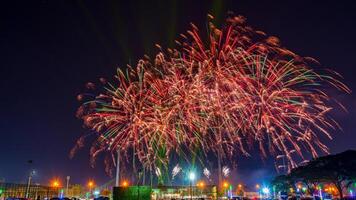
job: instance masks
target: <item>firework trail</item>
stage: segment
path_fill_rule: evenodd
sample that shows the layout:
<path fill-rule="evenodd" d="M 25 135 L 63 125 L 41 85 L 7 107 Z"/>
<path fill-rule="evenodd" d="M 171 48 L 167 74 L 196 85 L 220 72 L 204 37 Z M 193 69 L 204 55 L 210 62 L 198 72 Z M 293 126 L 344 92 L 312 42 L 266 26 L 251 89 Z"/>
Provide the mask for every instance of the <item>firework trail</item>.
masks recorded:
<path fill-rule="evenodd" d="M 162 174 L 160 168 L 157 167 L 155 171 L 157 177 L 160 177 Z"/>
<path fill-rule="evenodd" d="M 174 180 L 174 179 L 182 170 L 182 169 L 179 165 L 178 163 L 173 169 L 172 172 L 172 180 Z"/>
<path fill-rule="evenodd" d="M 230 168 L 226 166 L 225 165 L 222 169 L 223 176 L 225 177 L 225 178 L 229 176 L 231 171 L 230 172 Z"/>
<path fill-rule="evenodd" d="M 208 180 L 212 180 L 210 179 L 211 173 L 207 168 L 206 168 L 204 168 L 203 171 L 203 173 Z"/>

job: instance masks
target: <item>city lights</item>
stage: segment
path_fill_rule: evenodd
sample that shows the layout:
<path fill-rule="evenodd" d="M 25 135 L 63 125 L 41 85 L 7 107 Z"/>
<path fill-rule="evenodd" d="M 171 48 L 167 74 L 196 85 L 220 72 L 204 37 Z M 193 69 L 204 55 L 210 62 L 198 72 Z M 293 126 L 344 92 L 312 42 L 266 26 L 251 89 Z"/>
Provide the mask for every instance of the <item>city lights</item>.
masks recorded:
<path fill-rule="evenodd" d="M 307 188 L 306 187 L 302 187 L 302 191 L 305 192 L 306 192 Z"/>
<path fill-rule="evenodd" d="M 202 181 L 199 181 L 197 185 L 198 187 L 203 188 L 205 185 L 206 184 Z"/>
<path fill-rule="evenodd" d="M 255 187 L 258 191 L 260 189 L 260 185 L 258 184 L 257 183 Z"/>

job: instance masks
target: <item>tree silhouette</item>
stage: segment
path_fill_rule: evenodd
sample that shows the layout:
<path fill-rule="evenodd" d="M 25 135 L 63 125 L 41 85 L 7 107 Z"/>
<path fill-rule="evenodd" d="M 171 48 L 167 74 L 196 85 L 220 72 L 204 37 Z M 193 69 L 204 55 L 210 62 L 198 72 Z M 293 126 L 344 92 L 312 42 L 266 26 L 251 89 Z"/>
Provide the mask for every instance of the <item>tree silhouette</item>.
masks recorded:
<path fill-rule="evenodd" d="M 300 166 L 292 170 L 290 174 L 285 177 L 277 177 L 274 182 L 278 185 L 279 184 L 283 184 L 287 179 L 289 183 L 303 182 L 308 186 L 308 191 L 310 194 L 314 193 L 315 188 L 318 183 L 330 183 L 334 184 L 337 189 L 339 193 L 340 198 L 344 198 L 343 190 L 348 188 L 352 183 L 355 183 L 356 177 L 356 151 L 352 150 L 349 150 L 342 153 L 320 157 L 310 161 L 304 166 Z"/>

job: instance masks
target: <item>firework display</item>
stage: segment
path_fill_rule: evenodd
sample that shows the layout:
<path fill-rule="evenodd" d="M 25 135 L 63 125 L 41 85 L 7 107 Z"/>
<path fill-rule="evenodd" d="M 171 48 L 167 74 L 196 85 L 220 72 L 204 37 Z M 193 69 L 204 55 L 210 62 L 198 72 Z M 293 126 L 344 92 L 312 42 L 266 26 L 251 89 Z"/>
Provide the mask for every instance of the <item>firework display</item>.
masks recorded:
<path fill-rule="evenodd" d="M 258 146 L 262 156 L 283 154 L 291 167 L 296 166 L 296 157 L 303 159 L 307 153 L 315 157 L 321 152 L 328 152 L 327 146 L 319 139 L 322 134 L 330 138 L 329 130 L 339 125 L 328 115 L 333 108 L 326 88 L 333 88 L 349 93 L 349 89 L 341 82 L 338 74 L 327 70 L 321 71 L 311 68 L 317 61 L 309 57 L 302 57 L 281 46 L 278 38 L 269 36 L 246 25 L 244 16 L 232 16 L 227 18 L 225 25 L 220 30 L 210 22 L 207 40 L 204 40 L 195 26 L 185 35 L 181 34 L 182 40 L 176 41 L 178 48 L 164 51 L 160 49 L 154 60 L 147 58 L 141 59 L 136 67 L 128 67 L 126 73 L 118 69 L 117 77 L 118 83 L 112 84 L 106 83 L 104 91 L 84 103 L 78 110 L 78 116 L 83 120 L 86 127 L 95 131 L 98 137 L 91 150 L 91 155 L 94 159 L 102 150 L 114 153 L 118 150 L 127 156 L 122 157 L 137 159 L 143 167 L 159 172 L 158 163 L 167 165 L 172 154 L 188 158 L 196 154 L 197 149 L 205 156 L 209 153 L 214 153 L 220 159 L 232 158 L 241 155 L 248 155 L 253 147 Z M 178 164 L 172 172 L 175 177 L 181 170 Z M 224 166 L 224 173 L 227 177 L 231 170 Z M 204 175 L 210 178 L 210 172 L 204 168 Z M 95 89 L 94 85 L 87 86 Z"/>

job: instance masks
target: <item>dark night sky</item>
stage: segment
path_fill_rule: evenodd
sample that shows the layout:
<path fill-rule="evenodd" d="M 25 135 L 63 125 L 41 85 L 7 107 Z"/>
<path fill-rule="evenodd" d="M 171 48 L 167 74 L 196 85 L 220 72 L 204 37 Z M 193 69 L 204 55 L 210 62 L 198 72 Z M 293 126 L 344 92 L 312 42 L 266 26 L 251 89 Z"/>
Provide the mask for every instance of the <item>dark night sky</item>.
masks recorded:
<path fill-rule="evenodd" d="M 75 117 L 76 108 L 80 105 L 76 100 L 76 95 L 84 90 L 85 82 L 94 81 L 101 77 L 112 78 L 118 66 L 125 66 L 127 62 L 134 64 L 143 54 L 154 55 L 155 51 L 154 44 L 158 43 L 165 47 L 170 46 L 177 35 L 186 31 L 192 21 L 204 31 L 206 20 L 206 14 L 210 12 L 222 20 L 228 10 L 244 15 L 250 25 L 269 34 L 278 36 L 284 46 L 304 56 L 311 56 L 319 60 L 323 66 L 337 71 L 344 76 L 344 81 L 354 92 L 356 85 L 355 73 L 356 43 L 356 6 L 350 1 L 272 1 L 227 1 L 220 3 L 216 1 L 139 1 L 131 1 L 127 3 L 116 1 L 84 1 L 66 0 L 18 1 L 2 1 L 0 7 L 0 37 L 1 73 L 0 86 L 1 96 L 0 135 L 0 178 L 10 182 L 24 182 L 29 169 L 34 167 L 38 173 L 34 178 L 35 182 L 47 183 L 51 177 L 59 177 L 72 176 L 73 182 L 82 183 L 91 177 L 101 183 L 111 179 L 105 174 L 101 160 L 94 169 L 89 166 L 89 149 L 83 149 L 71 161 L 68 155 L 77 138 L 88 131 L 82 128 L 81 121 Z M 351 148 L 356 149 L 356 136 L 353 130 L 356 120 L 356 95 L 333 95 L 348 108 L 349 113 L 334 112 L 334 117 L 340 122 L 344 132 L 336 133 L 333 141 L 328 143 L 333 154 Z M 269 161 L 264 163 L 252 158 L 244 158 L 239 162 L 238 173 L 241 180 L 248 181 L 247 176 L 265 176 L 274 168 Z M 26 163 L 30 159 L 34 160 L 33 167 Z"/>

